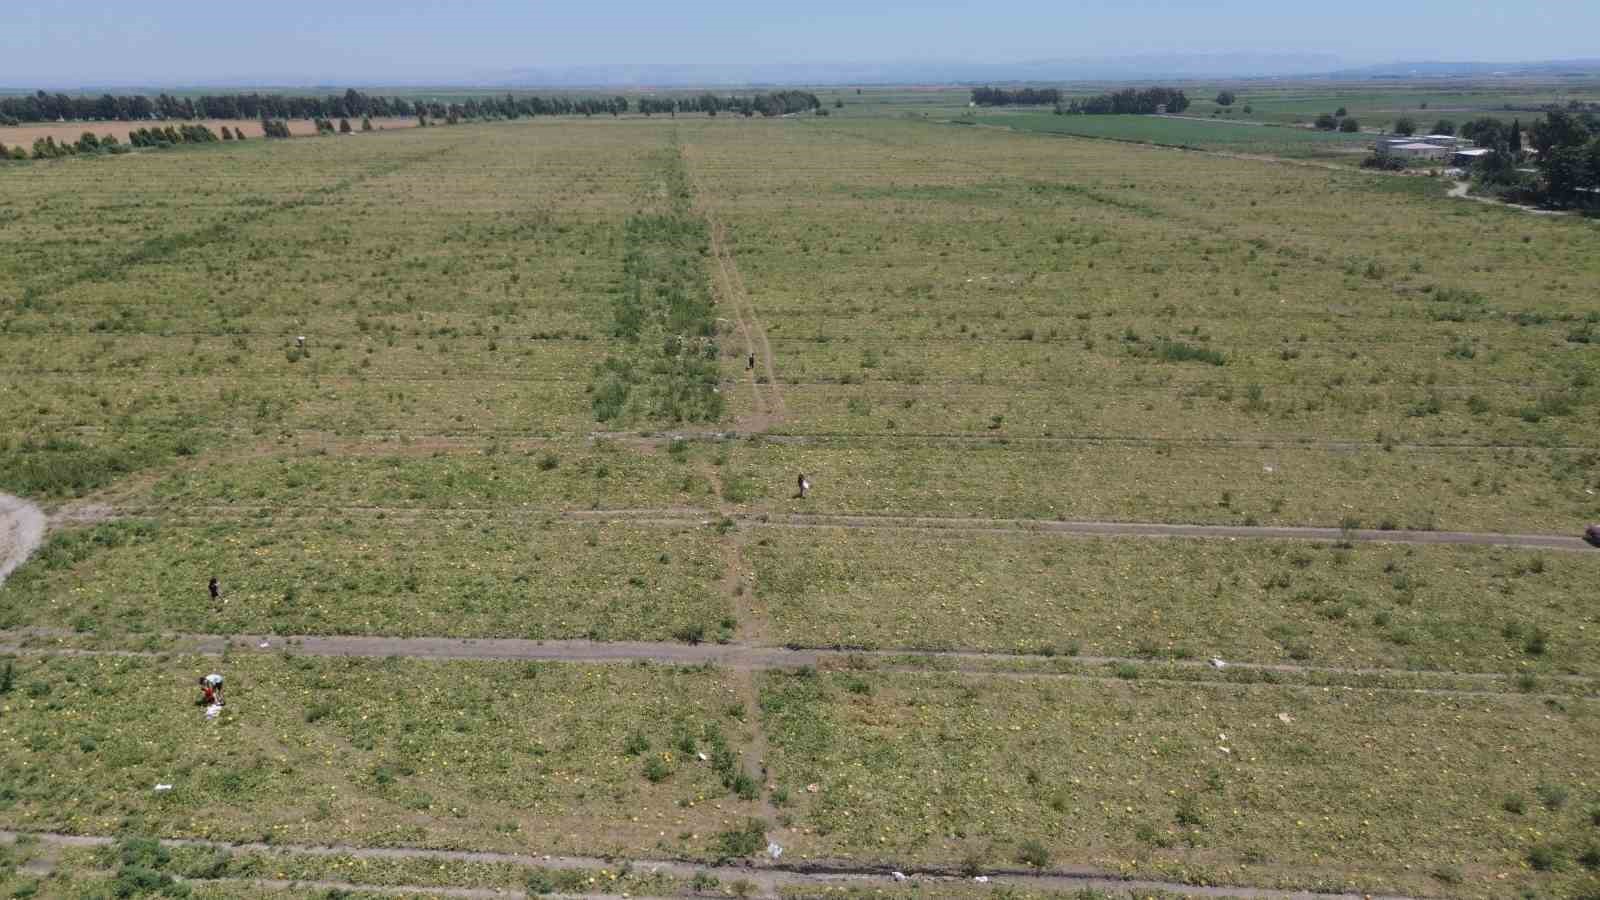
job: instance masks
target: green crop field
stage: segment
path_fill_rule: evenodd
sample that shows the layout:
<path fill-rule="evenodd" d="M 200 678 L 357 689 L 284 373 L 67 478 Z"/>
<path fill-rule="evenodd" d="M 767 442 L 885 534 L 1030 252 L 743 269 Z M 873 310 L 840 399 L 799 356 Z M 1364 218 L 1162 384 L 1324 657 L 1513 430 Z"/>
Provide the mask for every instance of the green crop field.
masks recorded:
<path fill-rule="evenodd" d="M 1265 155 L 1289 158 L 1323 159 L 1353 164 L 1370 153 L 1373 136 L 1314 130 L 1290 125 L 1265 124 L 1244 119 L 1213 120 L 1139 115 L 1056 115 L 1045 113 L 1000 113 L 978 117 L 975 122 L 986 125 L 1001 125 L 1025 131 L 1125 141 L 1235 153 Z"/>
<path fill-rule="evenodd" d="M 31 519 L 8 497 L 1 513 L 0 650 L 0 893 L 114 897 L 151 889 L 204 898 L 469 890 L 611 896 L 1156 897 L 1307 890 L 1427 897 L 1584 896 L 1600 889 L 1600 649 L 1599 554 L 1577 538 L 1600 514 L 1600 234 L 1593 222 L 1453 199 L 1437 181 L 1357 170 L 1362 137 L 1206 121 L 967 108 L 965 88 L 818 89 L 830 116 L 546 118 L 0 164 L 0 492 L 37 505 L 46 521 L 37 551 L 15 552 Z M 1337 101 L 1362 117 L 1396 108 L 1534 103 L 1553 88 L 1317 87 L 1272 83 L 1239 90 L 1259 120 L 1283 123 Z M 207 719 L 195 681 L 225 673 L 227 706 Z"/>

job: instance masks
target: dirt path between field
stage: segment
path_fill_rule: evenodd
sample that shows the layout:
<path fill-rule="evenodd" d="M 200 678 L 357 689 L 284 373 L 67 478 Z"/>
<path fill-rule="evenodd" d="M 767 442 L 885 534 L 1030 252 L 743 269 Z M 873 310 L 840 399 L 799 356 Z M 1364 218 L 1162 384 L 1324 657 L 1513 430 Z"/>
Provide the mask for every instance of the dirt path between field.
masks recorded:
<path fill-rule="evenodd" d="M 692 168 L 689 152 L 684 153 L 684 165 L 695 191 L 696 203 L 708 225 L 712 253 L 717 265 L 719 292 L 734 314 L 736 325 L 743 339 L 746 355 L 752 355 L 764 376 L 766 391 L 762 390 L 762 380 L 748 363 L 745 370 L 755 398 L 756 412 L 737 423 L 741 431 L 763 433 L 785 416 L 785 409 L 779 386 L 770 343 L 757 315 L 740 272 L 730 250 L 725 227 L 715 208 L 710 195 Z"/>
<path fill-rule="evenodd" d="M 1192 538 L 1392 543 L 1418 545 L 1494 546 L 1566 551 L 1594 551 L 1581 538 L 1555 535 L 1478 532 L 1346 529 L 1329 527 L 1216 525 L 1090 521 L 1076 521 L 849 515 L 794 514 L 763 516 L 758 525 L 801 528 L 902 529 L 995 532 L 1026 532 L 1085 536 L 1167 538 Z"/>
<path fill-rule="evenodd" d="M 0 583 L 4 582 L 7 576 L 29 558 L 42 541 L 46 528 L 47 520 L 43 512 L 35 505 L 18 497 L 0 493 Z"/>
<path fill-rule="evenodd" d="M 1311 541 L 1337 543 L 1377 543 L 1415 545 L 1486 546 L 1567 552 L 1598 552 L 1578 536 L 1491 532 L 1349 529 L 1324 526 L 1266 526 L 1109 521 L 852 514 L 801 514 L 721 511 L 692 508 L 630 508 L 574 510 L 532 510 L 504 507 L 415 507 L 296 505 L 267 507 L 237 504 L 155 508 L 135 507 L 95 507 L 95 518 L 159 516 L 180 521 L 188 514 L 207 517 L 260 516 L 263 512 L 290 516 L 309 513 L 351 515 L 368 514 L 394 518 L 516 516 L 591 522 L 619 522 L 677 528 L 715 525 L 726 515 L 739 529 L 780 528 L 831 528 L 855 530 L 909 530 L 929 532 L 1050 534 L 1068 536 Z"/>
<path fill-rule="evenodd" d="M 1468 194 L 1471 182 L 1458 180 L 1453 185 L 1447 193 L 1447 197 L 1457 199 L 1466 199 L 1489 205 L 1502 207 L 1521 211 L 1537 215 L 1560 216 L 1573 214 L 1568 211 L 1547 209 L 1521 204 L 1511 203 L 1494 198 Z"/>
<path fill-rule="evenodd" d="M 899 871 L 887 866 L 825 860 L 791 863 L 756 860 L 741 865 L 717 864 L 704 865 L 678 859 L 627 859 L 636 871 L 687 879 L 704 872 L 726 882 L 749 881 L 763 897 L 776 897 L 782 887 L 853 883 L 873 888 L 900 882 L 927 885 L 974 882 L 951 869 L 909 867 Z M 1042 890 L 1087 890 L 1168 893 L 1199 897 L 1251 898 L 1257 900 L 1414 900 L 1405 896 L 1346 893 L 1322 893 L 1236 886 L 1208 886 L 1127 878 L 1085 867 L 1062 867 L 1038 872 L 1000 867 L 988 870 L 983 883 L 994 888 L 1021 887 Z M 319 846 L 252 843 L 235 844 L 194 839 L 164 839 L 160 842 L 167 847 L 193 847 L 239 852 L 325 856 L 343 855 L 359 859 L 410 859 L 501 864 L 552 869 L 614 869 L 621 859 L 392 847 Z M 117 841 L 113 837 L 0 830 L 0 843 L 13 843 L 23 835 L 54 846 L 87 848 L 110 846 Z M 423 892 L 444 893 L 450 889 L 424 888 Z M 505 891 L 500 896 L 516 896 L 516 891 Z M 453 896 L 480 896 L 476 894 L 457 893 Z"/>
<path fill-rule="evenodd" d="M 998 447 L 1035 447 L 1080 446 L 1229 448 L 1267 450 L 1349 452 L 1372 450 L 1419 452 L 1525 451 L 1596 452 L 1596 447 L 1576 444 L 1435 442 L 1382 442 L 1371 440 L 1308 440 L 1278 436 L 1161 437 L 1157 436 L 1096 434 L 1011 435 L 1006 433 L 916 432 L 878 433 L 861 432 L 779 432 L 759 435 L 761 441 L 777 444 L 809 445 L 831 441 L 913 444 L 969 444 Z M 676 440 L 699 442 L 720 442 L 752 437 L 735 431 L 664 429 L 656 433 L 612 431 L 589 432 L 589 439 L 655 447 Z M 458 440 L 453 436 L 439 436 L 439 441 L 452 441 L 462 449 L 480 450 L 484 436 L 462 434 Z"/>
<path fill-rule="evenodd" d="M 1106 681 L 1118 678 L 1114 673 L 1089 670 L 1135 665 L 1145 680 L 1191 683 L 1240 683 L 1212 673 L 1227 669 L 1254 673 L 1322 678 L 1411 680 L 1413 684 L 1350 684 L 1344 686 L 1366 690 L 1449 696 L 1508 695 L 1516 688 L 1510 675 L 1488 672 L 1325 666 L 1223 660 L 1220 668 L 1208 660 L 1046 654 L 958 648 L 861 649 L 636 641 L 598 642 L 582 639 L 541 641 L 511 638 L 388 637 L 357 635 L 164 634 L 144 636 L 137 650 L 63 646 L 78 635 L 64 628 L 29 627 L 0 633 L 0 653 L 47 656 L 157 656 L 184 654 L 216 656 L 241 653 L 343 658 L 392 658 L 431 661 L 541 661 L 595 664 L 646 662 L 664 665 L 723 667 L 734 673 L 742 700 L 755 716 L 757 696 L 751 676 L 756 672 L 820 667 L 869 671 Z M 763 777 L 766 740 L 757 725 L 746 769 L 753 779 Z M 1580 688 L 1594 688 L 1594 678 L 1556 674 L 1543 680 Z M 1428 687 L 1417 683 L 1430 677 L 1476 687 Z M 1277 682 L 1280 687 L 1321 689 L 1335 685 Z M 1161 668 L 1182 670 L 1184 677 L 1164 677 Z M 1037 668 L 1002 668 L 1021 664 Z M 1518 692 L 1517 696 L 1546 696 Z"/>

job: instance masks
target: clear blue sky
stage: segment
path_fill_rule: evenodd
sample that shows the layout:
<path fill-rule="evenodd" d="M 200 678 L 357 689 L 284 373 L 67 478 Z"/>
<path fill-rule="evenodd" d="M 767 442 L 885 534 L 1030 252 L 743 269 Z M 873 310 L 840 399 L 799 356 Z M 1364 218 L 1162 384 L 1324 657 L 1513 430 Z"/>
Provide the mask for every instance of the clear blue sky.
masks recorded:
<path fill-rule="evenodd" d="M 63 0 L 0 1 L 0 85 L 167 84 L 261 78 L 364 84 L 475 79 L 525 67 L 644 63 L 780 63 L 950 61 L 979 62 L 1175 53 L 1318 53 L 1354 64 L 1402 59 L 1521 60 L 1600 56 L 1600 0 L 1340 0 L 1318 3 L 1295 0 L 1017 0 L 981 3 L 946 0 L 802 0 L 782 4 L 731 0 L 611 0 L 551 3 L 502 0 L 206 0 Z"/>

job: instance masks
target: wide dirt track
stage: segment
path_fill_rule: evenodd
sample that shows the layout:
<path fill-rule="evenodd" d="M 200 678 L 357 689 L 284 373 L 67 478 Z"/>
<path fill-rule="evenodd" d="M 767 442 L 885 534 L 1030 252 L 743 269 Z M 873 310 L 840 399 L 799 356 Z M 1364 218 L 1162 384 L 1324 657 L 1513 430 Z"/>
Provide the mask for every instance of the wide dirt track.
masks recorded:
<path fill-rule="evenodd" d="M 1600 232 L 1589 222 L 1456 202 L 1415 181 L 846 111 L 828 118 L 535 120 L 188 149 L 0 167 L 0 652 L 11 665 L 0 728 L 1 885 L 68 897 L 109 890 L 137 835 L 166 841 L 161 870 L 212 896 L 374 889 L 438 895 L 967 895 L 1305 896 L 1580 896 L 1599 887 L 1600 620 L 1591 601 L 1600 556 L 1577 537 L 1600 513 L 1600 374 L 1591 286 L 1600 275 Z M 193 705 L 196 676 L 226 672 L 230 701 L 214 721 Z"/>

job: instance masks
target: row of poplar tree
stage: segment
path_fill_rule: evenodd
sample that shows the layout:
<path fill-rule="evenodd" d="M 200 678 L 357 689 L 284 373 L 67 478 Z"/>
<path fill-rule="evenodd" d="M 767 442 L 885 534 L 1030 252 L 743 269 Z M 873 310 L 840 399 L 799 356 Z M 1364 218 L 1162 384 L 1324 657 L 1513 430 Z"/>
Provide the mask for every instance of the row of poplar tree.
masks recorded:
<path fill-rule="evenodd" d="M 472 97 L 458 102 L 373 96 L 351 89 L 340 95 L 321 97 L 256 94 L 208 95 L 189 97 L 130 95 L 70 96 L 39 91 L 32 95 L 0 97 L 0 125 L 70 121 L 116 121 L 242 119 L 265 120 L 316 119 L 327 121 L 360 117 L 420 117 L 437 120 L 516 118 L 525 116 L 619 114 L 628 113 L 632 104 L 626 97 L 519 96 L 509 93 L 502 97 Z M 779 91 L 745 96 L 720 96 L 713 94 L 669 98 L 641 97 L 637 102 L 638 111 L 647 114 L 689 112 L 774 116 L 821 108 L 819 98 L 807 91 Z"/>

